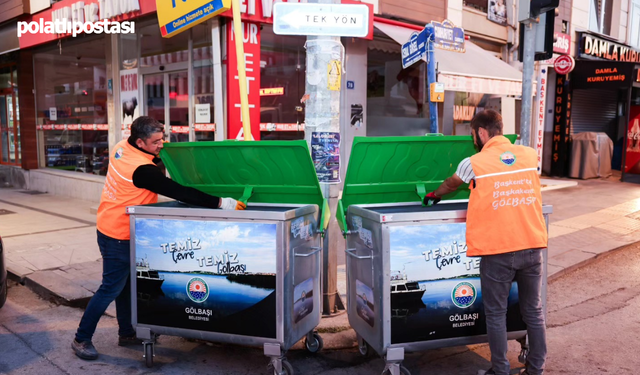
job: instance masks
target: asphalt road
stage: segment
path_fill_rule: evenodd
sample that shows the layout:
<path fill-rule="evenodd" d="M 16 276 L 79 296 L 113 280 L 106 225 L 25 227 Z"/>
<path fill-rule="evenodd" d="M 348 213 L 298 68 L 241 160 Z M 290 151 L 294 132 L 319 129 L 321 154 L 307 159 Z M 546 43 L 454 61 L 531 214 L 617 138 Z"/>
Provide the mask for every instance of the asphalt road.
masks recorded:
<path fill-rule="evenodd" d="M 142 348 L 125 348 L 117 346 L 117 324 L 114 318 L 106 316 L 100 322 L 94 342 L 101 354 L 97 361 L 84 361 L 75 357 L 69 346 L 82 313 L 80 309 L 54 305 L 43 300 L 21 285 L 12 284 L 9 291 L 9 299 L 4 308 L 0 309 L 0 374 L 44 374 L 221 374 L 228 375 L 253 374 L 272 374 L 267 368 L 268 361 L 259 349 L 191 341 L 176 337 L 162 337 L 156 349 L 155 366 L 151 369 L 146 368 L 142 359 Z M 620 375 L 640 373 L 640 358 L 637 354 L 640 338 L 640 244 L 635 244 L 598 260 L 590 265 L 556 280 L 549 287 L 548 310 L 548 332 L 549 354 L 546 374 L 613 374 Z M 478 368 L 488 368 L 489 351 L 486 345 L 474 345 L 407 354 L 404 364 L 413 375 L 422 374 L 474 374 Z M 373 357 L 362 357 L 356 349 L 333 351 L 323 351 L 315 355 L 302 351 L 290 351 L 287 356 L 298 374 L 367 375 L 380 373 L 384 367 L 383 359 Z M 520 346 L 514 342 L 510 346 L 510 357 L 514 374 L 522 366 L 516 361 Z"/>

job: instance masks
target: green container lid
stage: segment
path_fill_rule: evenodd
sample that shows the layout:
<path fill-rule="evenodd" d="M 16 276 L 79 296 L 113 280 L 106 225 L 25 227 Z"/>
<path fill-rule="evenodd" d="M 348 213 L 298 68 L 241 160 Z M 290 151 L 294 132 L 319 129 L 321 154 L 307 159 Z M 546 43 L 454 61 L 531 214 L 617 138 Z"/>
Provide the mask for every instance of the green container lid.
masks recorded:
<path fill-rule="evenodd" d="M 306 141 L 260 141 L 238 142 L 234 141 L 206 142 L 165 143 L 160 155 L 173 180 L 185 186 L 189 186 L 210 194 L 222 197 L 230 197 L 248 203 L 297 204 L 317 204 L 322 213 L 321 223 L 328 222 L 329 216 L 328 206 L 323 196 Z"/>
<path fill-rule="evenodd" d="M 346 232 L 345 218 L 348 207 L 354 204 L 376 204 L 414 202 L 421 202 L 421 196 L 436 189 L 447 178 L 454 174 L 458 165 L 463 159 L 476 153 L 471 136 L 423 136 L 419 137 L 355 137 L 353 144 L 341 199 L 338 206 L 337 220 L 342 228 Z M 456 191 L 442 198 L 446 200 L 459 199 L 468 199 L 470 192 L 466 183 Z M 515 142 L 517 135 L 507 135 L 511 142 Z"/>

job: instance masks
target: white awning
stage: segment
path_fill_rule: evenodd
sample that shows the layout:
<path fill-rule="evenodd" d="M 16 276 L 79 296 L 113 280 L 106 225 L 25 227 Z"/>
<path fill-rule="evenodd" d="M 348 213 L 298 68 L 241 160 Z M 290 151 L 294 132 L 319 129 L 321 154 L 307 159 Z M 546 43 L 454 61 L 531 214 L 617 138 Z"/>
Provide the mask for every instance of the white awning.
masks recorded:
<path fill-rule="evenodd" d="M 520 96 L 522 92 L 522 72 L 496 57 L 468 40 L 465 43 L 465 53 L 442 50 L 436 48 L 434 52 L 438 69 L 438 82 L 445 84 L 445 90 L 487 94 Z M 378 22 L 374 22 L 374 26 L 401 45 L 409 41 L 411 34 L 416 31 L 410 28 Z M 533 92 L 535 93 L 535 86 Z"/>

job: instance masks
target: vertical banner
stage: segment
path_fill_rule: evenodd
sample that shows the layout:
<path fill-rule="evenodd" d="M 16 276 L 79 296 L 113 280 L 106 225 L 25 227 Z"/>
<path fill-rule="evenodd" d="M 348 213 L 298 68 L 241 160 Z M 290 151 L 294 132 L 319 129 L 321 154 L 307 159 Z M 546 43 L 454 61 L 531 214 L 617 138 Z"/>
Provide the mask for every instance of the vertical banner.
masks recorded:
<path fill-rule="evenodd" d="M 242 22 L 246 72 L 247 80 L 247 87 L 252 137 L 257 141 L 260 137 L 260 25 L 254 23 Z M 227 58 L 228 120 L 228 124 L 227 139 L 244 140 L 244 134 L 242 126 L 242 121 L 237 58 L 233 28 L 232 23 L 230 21 L 227 25 L 227 45 L 228 49 Z"/>
<path fill-rule="evenodd" d="M 625 173 L 640 174 L 640 106 L 631 106 L 629 112 L 629 123 L 628 125 L 626 154 L 624 170 Z"/>
<path fill-rule="evenodd" d="M 122 139 L 129 137 L 131 124 L 136 118 L 140 116 L 140 106 L 138 84 L 138 70 L 136 69 L 120 70 L 120 92 L 122 111 Z"/>
<path fill-rule="evenodd" d="M 320 183 L 340 183 L 340 133 L 334 132 L 313 132 L 311 142 L 311 151 L 312 159 L 314 163 L 318 179 Z"/>
<path fill-rule="evenodd" d="M 554 112 L 554 118 L 552 148 L 551 176 L 564 176 L 566 173 L 566 168 L 568 156 L 568 147 L 570 132 L 570 124 L 571 96 L 569 84 L 565 75 L 558 75 L 556 79 L 556 86 Z"/>
<path fill-rule="evenodd" d="M 547 93 L 548 77 L 547 75 L 548 67 L 541 67 L 539 71 L 538 80 L 538 89 L 537 96 L 538 100 L 537 105 L 537 111 L 535 119 L 535 134 L 534 132 L 535 148 L 537 153 L 538 163 L 538 174 L 541 174 L 543 150 L 544 131 L 545 121 L 545 116 Z"/>

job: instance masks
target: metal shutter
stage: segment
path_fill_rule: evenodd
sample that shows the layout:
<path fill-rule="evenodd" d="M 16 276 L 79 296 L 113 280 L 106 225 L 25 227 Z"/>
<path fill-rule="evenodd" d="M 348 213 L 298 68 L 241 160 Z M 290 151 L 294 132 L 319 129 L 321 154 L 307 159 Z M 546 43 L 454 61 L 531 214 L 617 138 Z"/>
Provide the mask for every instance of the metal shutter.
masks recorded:
<path fill-rule="evenodd" d="M 617 116 L 618 90 L 577 89 L 572 91 L 571 134 L 586 132 L 604 132 L 608 134 L 610 138 L 614 139 L 617 131 L 617 124 L 616 120 Z"/>

